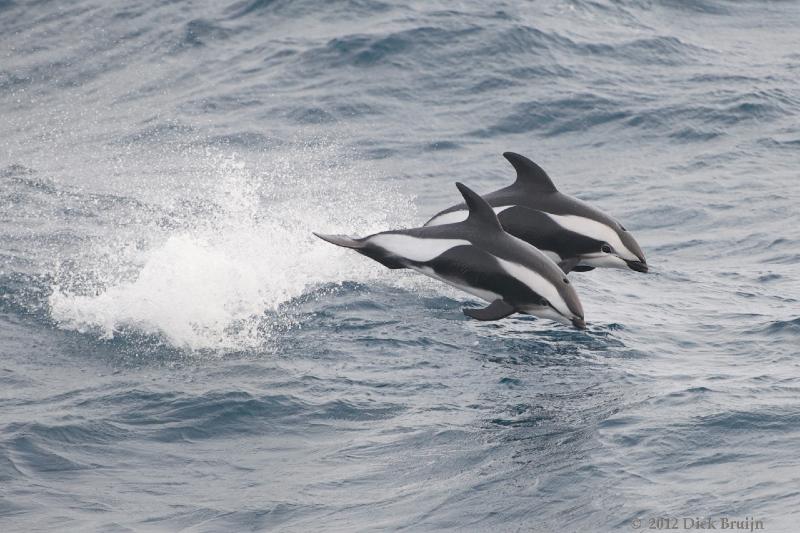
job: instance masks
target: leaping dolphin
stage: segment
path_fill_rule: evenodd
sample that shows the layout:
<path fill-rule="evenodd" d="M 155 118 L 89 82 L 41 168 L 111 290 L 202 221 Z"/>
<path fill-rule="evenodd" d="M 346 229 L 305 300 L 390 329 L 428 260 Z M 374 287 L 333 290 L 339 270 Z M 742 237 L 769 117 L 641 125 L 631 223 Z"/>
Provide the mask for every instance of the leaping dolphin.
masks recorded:
<path fill-rule="evenodd" d="M 633 236 L 614 218 L 578 199 L 559 192 L 545 171 L 529 159 L 516 153 L 506 152 L 504 156 L 514 167 L 517 173 L 517 180 L 511 185 L 483 196 L 497 214 L 504 229 L 509 233 L 540 249 L 561 266 L 572 266 L 572 270 L 584 271 L 599 267 L 629 268 L 639 272 L 647 272 L 648 268 L 644 254 Z M 424 226 L 428 227 L 457 222 L 468 216 L 466 207 L 464 203 L 448 208 L 431 218 Z"/>
<path fill-rule="evenodd" d="M 559 266 L 533 246 L 504 231 L 495 213 L 486 201 L 462 183 L 456 183 L 466 205 L 466 220 L 434 226 L 383 232 L 361 238 L 338 235 L 314 234 L 320 238 L 336 245 L 352 249 L 379 262 L 390 269 L 409 268 L 458 288 L 491 303 L 488 307 L 481 309 L 463 309 L 465 315 L 481 320 L 497 320 L 518 312 L 551 319 L 585 329 L 583 309 L 576 292 Z"/>

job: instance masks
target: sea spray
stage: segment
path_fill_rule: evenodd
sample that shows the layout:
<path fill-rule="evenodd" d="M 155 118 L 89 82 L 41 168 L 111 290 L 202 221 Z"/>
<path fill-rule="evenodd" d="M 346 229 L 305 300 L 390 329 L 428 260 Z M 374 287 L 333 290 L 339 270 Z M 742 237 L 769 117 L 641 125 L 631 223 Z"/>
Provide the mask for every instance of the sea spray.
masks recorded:
<path fill-rule="evenodd" d="M 310 232 L 316 230 L 363 233 L 412 224 L 414 211 L 411 195 L 404 195 L 380 182 L 380 177 L 368 171 L 368 164 L 354 162 L 354 158 L 335 143 L 325 141 L 301 144 L 277 156 L 264 168 L 253 168 L 236 155 L 207 150 L 203 153 L 211 179 L 186 186 L 187 197 L 173 199 L 172 204 L 184 207 L 143 221 L 136 231 L 126 233 L 132 241 L 120 242 L 118 237 L 93 245 L 80 264 L 58 269 L 49 301 L 52 318 L 60 327 L 94 333 L 107 340 L 128 328 L 164 338 L 172 346 L 194 350 L 243 350 L 264 346 L 274 329 L 293 325 L 292 300 L 315 286 L 351 280 L 365 280 L 383 274 L 382 269 L 359 258 L 322 245 Z M 379 196 L 371 190 L 381 188 Z"/>

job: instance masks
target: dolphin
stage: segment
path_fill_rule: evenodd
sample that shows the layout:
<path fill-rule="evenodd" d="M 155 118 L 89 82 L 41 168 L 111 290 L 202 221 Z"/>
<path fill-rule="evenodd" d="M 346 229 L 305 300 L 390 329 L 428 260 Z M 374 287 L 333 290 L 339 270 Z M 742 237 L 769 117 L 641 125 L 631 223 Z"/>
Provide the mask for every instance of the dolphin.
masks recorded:
<path fill-rule="evenodd" d="M 578 199 L 559 192 L 545 171 L 529 159 L 516 153 L 507 152 L 502 155 L 513 165 L 517 173 L 517 180 L 511 185 L 485 195 L 484 199 L 492 206 L 505 230 L 509 233 L 540 249 L 558 264 L 576 271 L 585 271 L 600 267 L 628 268 L 640 272 L 648 272 L 648 266 L 643 252 L 633 236 L 614 218 Z M 466 206 L 462 203 L 441 211 L 425 223 L 425 228 L 455 222 L 465 219 L 467 213 Z"/>
<path fill-rule="evenodd" d="M 352 249 L 392 269 L 409 268 L 458 288 L 490 303 L 487 307 L 480 309 L 463 309 L 465 315 L 480 320 L 497 320 L 518 312 L 558 321 L 581 329 L 585 328 L 584 313 L 578 296 L 562 269 L 535 247 L 504 231 L 494 211 L 479 195 L 461 183 L 455 183 L 465 200 L 467 215 L 464 221 L 434 226 L 382 232 L 361 238 L 313 233 L 318 237 L 333 244 Z"/>

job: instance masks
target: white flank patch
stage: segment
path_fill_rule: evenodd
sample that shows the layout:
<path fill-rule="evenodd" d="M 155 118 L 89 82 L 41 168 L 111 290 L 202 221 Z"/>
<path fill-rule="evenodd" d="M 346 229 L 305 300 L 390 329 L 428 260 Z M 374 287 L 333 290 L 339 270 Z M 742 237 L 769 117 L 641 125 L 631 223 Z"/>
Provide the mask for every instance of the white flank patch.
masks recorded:
<path fill-rule="evenodd" d="M 558 215 L 546 213 L 549 217 L 562 227 L 566 229 L 592 238 L 610 244 L 617 253 L 625 259 L 633 261 L 638 261 L 637 257 L 627 249 L 620 239 L 616 231 L 607 225 L 588 218 L 572 215 Z"/>
<path fill-rule="evenodd" d="M 496 258 L 502 267 L 509 275 L 525 284 L 532 290 L 549 301 L 557 310 L 567 316 L 571 316 L 572 314 L 567 305 L 559 293 L 558 289 L 548 280 L 536 272 L 514 262 Z"/>
<path fill-rule="evenodd" d="M 429 221 L 425 226 L 435 226 L 460 222 L 465 221 L 468 216 L 468 210 L 460 210 L 443 214 L 436 217 Z M 515 206 L 512 205 L 505 206 L 493 207 L 494 212 L 498 214 L 507 209 Z"/>
<path fill-rule="evenodd" d="M 461 239 L 449 239 L 421 238 L 400 234 L 380 234 L 373 237 L 369 240 L 370 243 L 386 250 L 392 254 L 401 257 L 417 262 L 427 262 L 457 246 L 468 245 L 472 245 L 469 241 Z"/>

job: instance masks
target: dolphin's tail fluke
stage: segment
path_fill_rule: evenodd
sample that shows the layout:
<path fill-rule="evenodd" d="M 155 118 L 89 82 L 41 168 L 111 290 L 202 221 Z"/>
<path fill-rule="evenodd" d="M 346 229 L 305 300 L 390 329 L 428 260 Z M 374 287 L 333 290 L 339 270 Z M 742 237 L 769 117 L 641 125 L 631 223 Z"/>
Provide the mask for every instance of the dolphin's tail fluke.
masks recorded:
<path fill-rule="evenodd" d="M 390 254 L 384 249 L 369 244 L 368 238 L 358 239 L 344 235 L 337 235 L 321 234 L 313 232 L 313 234 L 321 239 L 338 246 L 353 249 L 359 253 L 372 259 L 391 269 L 398 269 L 407 268 L 403 261 L 396 257 Z"/>
<path fill-rule="evenodd" d="M 344 235 L 339 235 L 323 234 L 312 232 L 316 237 L 338 246 L 355 249 L 359 249 L 364 247 L 364 243 L 357 239 Z"/>

